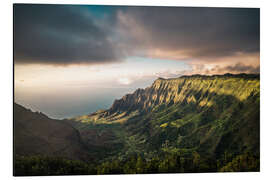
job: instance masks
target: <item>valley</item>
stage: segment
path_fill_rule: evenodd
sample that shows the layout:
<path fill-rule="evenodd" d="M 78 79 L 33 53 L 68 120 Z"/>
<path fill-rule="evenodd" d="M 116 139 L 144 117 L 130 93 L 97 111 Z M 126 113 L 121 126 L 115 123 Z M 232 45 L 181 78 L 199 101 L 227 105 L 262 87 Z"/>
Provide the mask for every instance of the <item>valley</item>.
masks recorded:
<path fill-rule="evenodd" d="M 61 153 L 50 152 L 50 148 L 44 152 L 43 147 L 51 147 L 47 144 L 54 146 L 54 142 L 50 142 L 51 133 L 46 132 L 46 124 L 41 127 L 46 133 L 39 135 L 32 133 L 25 133 L 35 130 L 39 132 L 39 128 L 27 126 L 25 129 L 23 123 L 19 124 L 22 118 L 26 120 L 31 119 L 40 119 L 39 115 L 24 109 L 15 103 L 15 151 L 19 159 L 38 155 L 40 159 L 47 157 L 61 157 L 72 164 L 73 160 L 83 163 L 81 171 L 65 171 L 65 174 L 118 174 L 127 173 L 200 172 L 235 171 L 259 171 L 260 145 L 260 75 L 248 74 L 226 74 L 209 76 L 200 75 L 184 76 L 172 79 L 166 79 L 160 78 L 154 81 L 152 85 L 144 89 L 137 89 L 134 93 L 125 95 L 120 99 L 115 100 L 111 107 L 106 110 L 100 110 L 93 113 L 59 121 L 51 120 L 74 129 L 74 133 L 78 133 L 76 139 L 72 138 L 68 135 L 63 136 L 66 141 L 74 140 L 70 146 L 76 150 L 69 149 L 67 154 Z M 38 144 L 30 138 L 46 139 L 46 144 Z M 17 165 L 18 172 L 25 173 L 23 166 Z M 55 143 L 64 142 L 61 135 Z M 28 146 L 37 152 L 27 151 Z M 57 174 L 58 170 L 52 170 L 51 174 Z M 43 175 L 38 170 L 35 175 Z M 59 132 L 66 131 L 63 127 Z M 27 161 L 34 163 L 34 159 Z M 16 112 L 17 107 L 22 109 Z M 26 114 L 18 114 L 25 111 Z M 41 164 L 40 169 L 44 168 Z"/>

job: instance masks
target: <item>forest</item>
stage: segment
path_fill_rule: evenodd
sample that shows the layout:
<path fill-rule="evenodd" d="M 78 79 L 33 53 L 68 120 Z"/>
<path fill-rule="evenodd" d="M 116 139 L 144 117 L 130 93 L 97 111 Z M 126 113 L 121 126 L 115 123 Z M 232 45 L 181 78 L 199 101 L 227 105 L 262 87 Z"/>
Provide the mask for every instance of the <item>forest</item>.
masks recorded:
<path fill-rule="evenodd" d="M 185 173 L 222 172 L 255 172 L 260 171 L 260 88 L 259 75 L 240 74 L 236 75 L 226 74 L 217 76 L 206 76 L 198 75 L 188 76 L 172 79 L 157 79 L 151 86 L 144 89 L 138 89 L 134 93 L 126 95 L 114 102 L 110 109 L 98 111 L 90 114 L 62 120 L 54 120 L 41 113 L 36 113 L 15 104 L 15 138 L 14 175 L 18 176 L 63 175 L 104 174 Z M 54 151 L 48 147 L 50 146 L 55 147 Z M 34 140 L 40 143 L 33 144 Z M 33 124 L 37 127 L 33 130 Z M 30 130 L 33 134 L 27 134 Z"/>

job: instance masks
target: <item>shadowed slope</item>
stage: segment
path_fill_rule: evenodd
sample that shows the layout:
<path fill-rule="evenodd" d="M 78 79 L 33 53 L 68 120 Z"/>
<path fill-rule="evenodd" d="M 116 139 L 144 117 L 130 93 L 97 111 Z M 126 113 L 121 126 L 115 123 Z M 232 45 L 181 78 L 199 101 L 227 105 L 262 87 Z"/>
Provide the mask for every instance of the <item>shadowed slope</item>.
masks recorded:
<path fill-rule="evenodd" d="M 260 86 L 259 75 L 237 74 L 239 75 L 226 74 L 224 75 L 205 76 L 199 75 L 187 76 L 171 79 L 165 79 L 159 78 L 149 87 L 145 89 L 138 89 L 132 94 L 127 94 L 120 99 L 115 101 L 110 109 L 96 112 L 89 115 L 81 116 L 70 120 L 77 123 L 76 127 L 81 132 L 87 127 L 94 127 L 98 125 L 107 124 L 107 126 L 121 123 L 122 128 L 118 128 L 118 133 L 114 133 L 120 137 L 124 136 L 125 146 L 124 150 L 119 150 L 126 154 L 127 152 L 136 153 L 148 153 L 154 151 L 162 152 L 163 151 L 198 152 L 202 155 L 219 159 L 226 153 L 230 153 L 234 156 L 246 152 L 252 152 L 256 155 L 259 155 L 259 118 Z"/>
<path fill-rule="evenodd" d="M 72 159 L 81 159 L 85 160 L 89 158 L 87 151 L 82 143 L 79 132 L 68 124 L 62 121 L 51 119 L 45 115 L 41 113 L 31 111 L 18 104 L 14 103 L 14 150 L 16 155 L 38 155 L 59 156 L 66 157 Z"/>
<path fill-rule="evenodd" d="M 55 159 L 51 157 L 47 158 L 23 157 L 17 160 L 17 168 L 21 175 L 29 174 L 108 174 L 131 173 L 162 173 L 195 172 L 240 171 L 259 171 L 260 164 L 260 80 L 258 75 L 238 74 L 240 75 L 224 74 L 226 75 L 206 76 L 196 75 L 170 79 L 158 78 L 149 88 L 136 90 L 133 94 L 128 94 L 115 101 L 110 109 L 98 111 L 94 113 L 61 121 L 53 120 L 40 113 L 34 113 L 16 104 L 14 108 L 15 114 L 15 153 L 21 155 L 28 155 L 38 154 L 54 156 L 62 155 L 71 158 L 79 158 L 85 160 L 94 156 L 93 160 L 87 165 L 75 162 Z M 92 156 L 85 157 L 83 143 Z M 51 170 L 47 173 L 48 161 Z M 36 163 L 40 168 L 35 168 L 32 163 Z M 80 169 L 73 170 L 78 165 Z"/>

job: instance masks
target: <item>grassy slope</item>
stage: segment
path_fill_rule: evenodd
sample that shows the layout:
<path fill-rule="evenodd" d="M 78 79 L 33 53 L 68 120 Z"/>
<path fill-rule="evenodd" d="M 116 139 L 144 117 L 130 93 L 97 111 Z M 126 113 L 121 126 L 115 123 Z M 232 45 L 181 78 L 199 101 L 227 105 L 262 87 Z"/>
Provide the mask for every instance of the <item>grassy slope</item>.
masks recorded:
<path fill-rule="evenodd" d="M 75 174 L 152 173 L 238 171 L 259 171 L 259 126 L 260 104 L 260 81 L 257 75 L 227 75 L 221 76 L 191 76 L 172 79 L 158 79 L 149 88 L 136 90 L 133 94 L 127 94 L 123 98 L 116 100 L 110 109 L 98 111 L 94 113 L 59 122 L 52 120 L 40 113 L 35 113 L 15 105 L 15 149 L 17 153 L 21 147 L 33 147 L 27 149 L 34 151 L 38 150 L 42 152 L 29 152 L 29 156 L 15 156 L 15 175 L 52 175 Z M 90 155 L 92 160 L 87 162 L 75 161 L 56 157 L 60 155 L 70 159 L 76 159 L 85 153 L 76 150 L 78 141 L 85 146 L 83 149 L 88 149 L 88 157 L 82 160 L 89 159 Z M 52 156 L 49 146 L 60 150 Z M 76 133 L 67 123 L 76 128 L 80 134 Z M 31 156 L 35 154 L 42 154 L 42 156 Z M 63 152 L 62 147 L 68 147 Z"/>
<path fill-rule="evenodd" d="M 228 152 L 236 155 L 248 151 L 254 152 L 254 154 L 259 155 L 259 89 L 260 85 L 259 78 L 255 76 L 243 75 L 226 75 L 222 76 L 191 76 L 165 80 L 166 79 L 159 79 L 154 82 L 151 87 L 136 90 L 133 94 L 128 94 L 121 99 L 116 101 L 109 110 L 101 111 L 85 116 L 78 117 L 71 120 L 83 135 L 86 129 L 95 129 L 98 134 L 105 134 L 113 138 L 106 144 L 110 148 L 115 150 L 111 155 L 117 155 L 120 157 L 126 157 L 131 154 L 140 153 L 150 157 L 153 152 L 175 151 L 188 154 L 196 151 L 207 156 L 219 158 Z M 97 137 L 96 142 L 106 142 L 103 138 Z M 90 142 L 94 137 L 85 135 L 85 139 L 90 138 Z M 116 144 L 122 144 L 117 149 Z"/>

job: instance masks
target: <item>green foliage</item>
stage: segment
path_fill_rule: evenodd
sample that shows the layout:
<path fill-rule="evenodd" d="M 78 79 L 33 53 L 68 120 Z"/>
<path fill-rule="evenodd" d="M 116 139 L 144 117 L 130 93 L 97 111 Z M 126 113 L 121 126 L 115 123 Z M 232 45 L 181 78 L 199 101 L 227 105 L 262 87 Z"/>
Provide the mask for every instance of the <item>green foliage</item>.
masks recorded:
<path fill-rule="evenodd" d="M 169 80 L 161 79 L 156 80 L 151 87 L 126 96 L 113 105 L 111 109 L 94 113 L 88 116 L 82 116 L 68 121 L 79 130 L 84 141 L 89 147 L 89 151 L 94 152 L 99 160 L 89 163 L 53 158 L 16 158 L 15 168 L 18 175 L 28 175 L 77 174 L 121 174 L 150 173 L 171 173 L 192 172 L 259 171 L 259 142 L 260 82 L 258 76 L 248 75 L 232 75 L 228 74 L 223 76 L 197 76 L 183 77 Z"/>
<path fill-rule="evenodd" d="M 260 171 L 260 168 L 259 157 L 250 153 L 243 153 L 245 154 L 238 155 L 235 157 L 229 162 L 226 165 L 219 169 L 219 171 L 224 172 L 256 172 Z"/>
<path fill-rule="evenodd" d="M 54 175 L 77 175 L 96 174 L 96 172 L 92 165 L 76 160 L 70 160 L 63 158 L 59 157 L 37 156 L 17 156 L 19 155 L 15 156 L 14 171 L 14 175 L 17 176 L 33 176 Z"/>
<path fill-rule="evenodd" d="M 232 156 L 232 154 L 225 153 L 221 159 L 216 160 L 205 155 L 201 155 L 197 152 L 193 150 L 192 154 L 185 155 L 180 152 L 165 152 L 155 156 L 150 159 L 145 159 L 143 155 L 134 154 L 123 160 L 116 158 L 112 160 L 101 163 L 94 166 L 93 164 L 75 160 L 68 160 L 63 158 L 57 157 L 31 156 L 16 156 L 15 163 L 15 170 L 14 174 L 17 176 L 24 176 L 63 175 L 74 175 L 97 174 L 126 174 L 159 173 L 172 173 L 195 172 L 214 172 L 218 171 L 225 172 L 254 171 L 259 171 L 259 157 L 250 153 L 245 153 L 240 155 Z"/>

